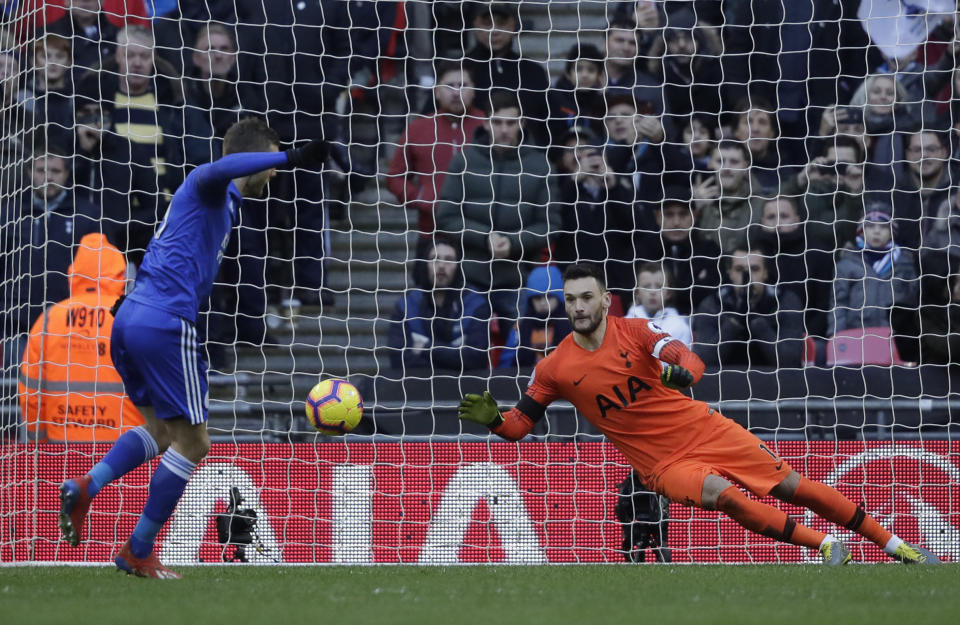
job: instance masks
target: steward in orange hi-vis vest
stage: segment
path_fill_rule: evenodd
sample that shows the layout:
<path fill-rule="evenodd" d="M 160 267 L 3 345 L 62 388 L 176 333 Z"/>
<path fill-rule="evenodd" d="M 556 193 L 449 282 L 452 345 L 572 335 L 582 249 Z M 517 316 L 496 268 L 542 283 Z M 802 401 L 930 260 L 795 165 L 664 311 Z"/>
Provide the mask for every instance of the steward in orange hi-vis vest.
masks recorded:
<path fill-rule="evenodd" d="M 32 327 L 23 358 L 19 388 L 21 413 L 31 439 L 55 442 L 88 442 L 114 441 L 124 430 L 143 424 L 143 417 L 125 394 L 123 385 L 110 357 L 110 341 L 113 319 L 109 309 L 124 291 L 126 264 L 122 254 L 101 234 L 94 233 L 83 236 L 70 271 L 71 297 L 48 308 Z"/>

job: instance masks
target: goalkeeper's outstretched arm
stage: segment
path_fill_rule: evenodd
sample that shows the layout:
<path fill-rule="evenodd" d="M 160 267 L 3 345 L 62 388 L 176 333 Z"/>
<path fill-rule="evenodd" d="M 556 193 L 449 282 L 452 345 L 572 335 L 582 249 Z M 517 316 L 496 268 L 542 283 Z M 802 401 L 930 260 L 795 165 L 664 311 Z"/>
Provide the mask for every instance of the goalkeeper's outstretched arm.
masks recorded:
<path fill-rule="evenodd" d="M 515 441 L 520 440 L 530 432 L 536 420 L 542 417 L 545 408 L 528 395 L 524 395 L 515 407 L 505 413 L 501 412 L 492 396 L 488 391 L 482 395 L 472 394 L 465 395 L 458 408 L 459 418 L 481 424 L 489 428 L 493 432 L 506 440 Z M 535 412 L 529 416 L 527 412 Z"/>

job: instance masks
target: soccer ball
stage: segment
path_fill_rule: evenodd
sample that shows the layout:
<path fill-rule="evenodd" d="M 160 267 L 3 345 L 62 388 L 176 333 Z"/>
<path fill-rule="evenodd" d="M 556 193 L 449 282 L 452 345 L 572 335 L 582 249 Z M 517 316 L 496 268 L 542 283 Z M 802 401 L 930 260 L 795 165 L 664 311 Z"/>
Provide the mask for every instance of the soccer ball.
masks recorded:
<path fill-rule="evenodd" d="M 362 418 L 363 408 L 362 399 L 356 387 L 344 380 L 336 379 L 330 379 L 319 382 L 309 393 L 305 403 L 305 410 L 308 421 L 321 433 L 329 435 L 342 435 L 351 431 L 356 427 Z"/>

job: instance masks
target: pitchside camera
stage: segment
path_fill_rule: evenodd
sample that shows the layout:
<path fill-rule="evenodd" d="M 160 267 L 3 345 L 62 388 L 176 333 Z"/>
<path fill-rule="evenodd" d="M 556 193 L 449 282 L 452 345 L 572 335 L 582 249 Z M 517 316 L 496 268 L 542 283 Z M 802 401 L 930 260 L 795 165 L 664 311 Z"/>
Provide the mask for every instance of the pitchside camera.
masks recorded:
<path fill-rule="evenodd" d="M 669 519 L 669 502 L 644 486 L 635 471 L 632 470 L 620 484 L 618 497 L 614 507 L 615 514 L 622 526 L 623 533 L 622 552 L 626 561 L 636 563 L 645 562 L 647 549 L 652 550 L 656 560 L 664 563 L 673 561 L 671 551 L 667 547 L 667 526 Z"/>
<path fill-rule="evenodd" d="M 227 562 L 247 562 L 246 547 L 252 544 L 257 520 L 257 512 L 251 508 L 241 508 L 243 499 L 238 488 L 234 486 L 230 491 L 228 507 L 225 514 L 219 515 L 216 522 L 219 542 L 224 545 L 223 560 Z M 233 553 L 229 554 L 230 546 L 234 548 Z"/>

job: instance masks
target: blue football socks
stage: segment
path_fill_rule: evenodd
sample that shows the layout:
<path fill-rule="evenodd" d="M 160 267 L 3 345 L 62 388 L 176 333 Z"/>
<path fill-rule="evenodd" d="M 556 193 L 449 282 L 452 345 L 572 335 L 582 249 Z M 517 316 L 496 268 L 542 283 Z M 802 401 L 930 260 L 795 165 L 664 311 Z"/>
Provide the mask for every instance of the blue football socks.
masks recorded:
<path fill-rule="evenodd" d="M 92 498 L 107 484 L 113 480 L 121 477 L 157 456 L 159 452 L 157 443 L 150 433 L 144 427 L 140 426 L 127 431 L 120 436 L 102 460 L 93 467 L 88 474 L 91 479 L 88 490 L 88 495 Z"/>
<path fill-rule="evenodd" d="M 163 525 L 172 514 L 196 465 L 172 448 L 167 448 L 150 482 L 148 498 L 142 514 L 130 539 L 131 551 L 134 557 L 144 558 L 152 551 L 156 537 Z"/>

